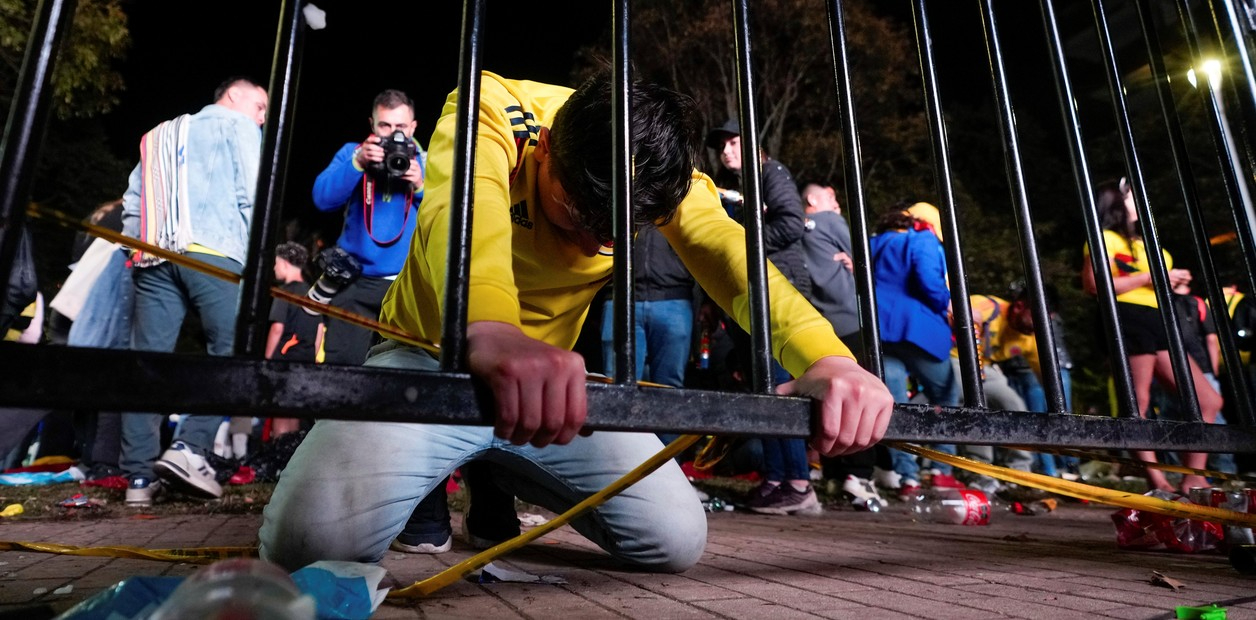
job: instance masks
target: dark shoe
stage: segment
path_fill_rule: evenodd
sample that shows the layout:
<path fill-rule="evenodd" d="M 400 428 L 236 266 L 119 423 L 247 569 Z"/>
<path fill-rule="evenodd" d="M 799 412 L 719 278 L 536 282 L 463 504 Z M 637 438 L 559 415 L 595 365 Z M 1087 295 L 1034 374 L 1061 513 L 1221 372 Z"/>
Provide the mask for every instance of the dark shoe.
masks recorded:
<path fill-rule="evenodd" d="M 781 483 L 770 494 L 751 505 L 750 509 L 754 512 L 764 514 L 788 515 L 800 512 L 819 512 L 820 505 L 813 489 L 810 484 L 805 491 L 797 491 L 790 483 Z"/>
<path fill-rule="evenodd" d="M 409 539 L 409 542 L 403 542 L 404 533 L 393 540 L 389 548 L 396 551 L 415 554 L 439 554 L 449 551 L 452 547 L 452 535 L 448 534 L 438 535 L 427 540 L 413 539 Z M 445 537 L 441 540 L 437 540 L 441 536 Z"/>
<path fill-rule="evenodd" d="M 470 462 L 462 467 L 461 471 L 467 492 L 466 497 L 467 504 L 462 529 L 464 539 L 472 548 L 487 549 L 520 535 L 521 527 L 516 510 L 514 496 L 501 488 L 493 479 L 496 465 L 485 462 Z"/>
<path fill-rule="evenodd" d="M 390 545 L 390 549 L 407 553 L 428 554 L 435 554 L 447 552 L 452 547 L 452 532 L 448 507 L 448 499 L 445 482 L 443 480 L 436 488 L 419 502 L 409 517 L 402 531 Z"/>
<path fill-rule="evenodd" d="M 104 463 L 93 463 L 85 472 L 85 480 L 99 480 L 123 475 L 121 469 L 116 466 Z"/>

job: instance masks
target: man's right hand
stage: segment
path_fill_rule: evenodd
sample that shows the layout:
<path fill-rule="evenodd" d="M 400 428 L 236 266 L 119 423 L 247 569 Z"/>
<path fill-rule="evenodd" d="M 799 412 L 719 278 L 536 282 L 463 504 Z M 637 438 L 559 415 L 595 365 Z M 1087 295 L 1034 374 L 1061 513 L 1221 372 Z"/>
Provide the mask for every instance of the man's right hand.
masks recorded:
<path fill-rule="evenodd" d="M 468 357 L 471 373 L 487 382 L 493 392 L 496 403 L 495 435 L 518 445 L 529 444 L 541 448 L 551 443 L 561 445 L 569 443 L 583 427 L 587 414 L 586 378 L 584 360 L 579 354 L 556 347 L 525 335 L 517 326 L 501 322 L 477 321 L 468 325 Z"/>
<path fill-rule="evenodd" d="M 379 145 L 381 139 L 377 136 L 372 134 L 355 150 L 354 155 L 355 162 L 359 168 L 366 169 L 372 164 L 383 162 L 384 155 L 384 151 Z"/>

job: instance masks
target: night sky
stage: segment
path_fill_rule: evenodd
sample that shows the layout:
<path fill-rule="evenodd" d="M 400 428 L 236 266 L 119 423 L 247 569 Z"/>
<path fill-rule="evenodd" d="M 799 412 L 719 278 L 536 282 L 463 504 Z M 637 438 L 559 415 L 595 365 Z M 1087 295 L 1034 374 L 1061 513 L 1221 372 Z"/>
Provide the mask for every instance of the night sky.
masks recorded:
<path fill-rule="evenodd" d="M 306 228 L 317 227 L 333 237 L 341 224 L 338 215 L 318 215 L 309 199 L 313 180 L 343 143 L 360 141 L 367 135 L 371 99 L 384 88 L 399 88 L 414 97 L 419 126 L 415 134 L 425 146 L 443 101 L 456 84 L 462 1 L 454 0 L 419 2 L 322 0 L 315 3 L 328 12 L 326 30 L 307 32 L 284 205 L 284 219 L 300 218 Z M 113 152 L 130 163 L 136 161 L 138 138 L 158 122 L 209 104 L 213 88 L 228 75 L 244 75 L 268 84 L 278 24 L 278 1 L 223 0 L 208 4 L 209 10 L 188 20 L 186 3 L 141 1 L 126 2 L 133 45 L 121 69 L 126 85 L 119 108 L 104 119 Z M 507 76 L 568 84 L 576 49 L 595 42 L 609 27 L 611 5 L 578 0 L 530 3 L 526 13 L 518 3 L 487 2 L 483 67 Z M 945 105 L 966 105 L 989 97 L 990 80 L 977 2 L 942 10 L 936 2 L 930 13 Z M 1014 66 L 1045 78 L 1049 73 L 1041 43 L 1041 16 L 1031 2 L 1000 4 L 1000 27 L 1017 42 L 1004 48 Z M 877 4 L 879 12 L 902 22 L 912 32 L 911 1 Z M 1037 97 L 1036 102 L 1050 104 L 1052 97 Z"/>
<path fill-rule="evenodd" d="M 297 103 L 284 212 L 285 219 L 299 217 L 305 225 L 323 227 L 334 238 L 339 226 L 339 216 L 317 216 L 309 196 L 314 179 L 342 144 L 366 138 L 371 101 L 379 91 L 398 87 L 416 100 L 417 136 L 426 147 L 432 124 L 449 92 L 456 86 L 462 2 L 447 0 L 431 2 L 387 2 L 324 0 L 315 3 L 327 12 L 327 29 L 307 32 Z M 279 3 L 254 0 L 223 0 L 203 5 L 211 9 L 187 20 L 188 5 L 180 2 L 129 2 L 126 6 L 133 44 L 121 69 L 126 85 L 118 109 L 105 118 L 113 151 L 131 163 L 137 159 L 138 138 L 156 123 L 210 104 L 213 89 L 228 75 L 245 75 L 266 86 L 269 80 L 279 17 Z M 521 16 L 518 3 L 488 2 L 483 68 L 513 77 L 567 84 L 575 49 L 594 42 L 609 23 L 609 4 L 576 1 L 543 3 L 553 11 L 535 10 Z M 560 15 L 565 26 L 553 21 Z"/>

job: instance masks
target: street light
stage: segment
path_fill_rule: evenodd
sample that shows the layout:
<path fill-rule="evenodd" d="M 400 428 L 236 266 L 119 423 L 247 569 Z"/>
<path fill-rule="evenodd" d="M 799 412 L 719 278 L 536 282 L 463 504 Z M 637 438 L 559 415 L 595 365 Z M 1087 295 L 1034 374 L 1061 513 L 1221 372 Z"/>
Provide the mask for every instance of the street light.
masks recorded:
<path fill-rule="evenodd" d="M 1208 77 L 1210 85 L 1215 88 L 1219 86 L 1221 74 L 1221 64 L 1219 60 L 1213 59 L 1206 59 L 1200 66 L 1201 71 Z M 1192 87 L 1198 88 L 1196 73 L 1194 68 L 1190 68 L 1187 73 L 1187 78 Z"/>
<path fill-rule="evenodd" d="M 1248 184 L 1250 177 L 1243 173 L 1242 158 L 1237 147 L 1237 143 L 1228 118 L 1221 85 L 1222 65 L 1218 59 L 1205 59 L 1200 65 L 1200 71 L 1208 77 L 1209 93 L 1217 114 L 1226 152 L 1233 170 L 1239 196 L 1248 227 L 1256 230 L 1256 212 L 1253 208 L 1253 199 Z M 1199 89 L 1195 71 L 1192 67 L 1187 74 L 1188 81 L 1194 88 Z"/>

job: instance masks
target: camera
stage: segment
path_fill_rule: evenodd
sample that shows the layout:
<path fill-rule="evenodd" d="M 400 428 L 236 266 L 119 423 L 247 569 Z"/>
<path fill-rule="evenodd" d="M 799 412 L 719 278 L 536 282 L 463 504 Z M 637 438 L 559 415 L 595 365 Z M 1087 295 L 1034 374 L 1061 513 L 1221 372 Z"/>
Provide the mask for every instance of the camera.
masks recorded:
<path fill-rule="evenodd" d="M 315 264 L 323 273 L 307 293 L 308 298 L 316 302 L 327 304 L 336 294 L 359 278 L 362 272 L 362 267 L 358 260 L 340 247 L 334 247 L 323 250 L 314 259 Z M 308 314 L 317 316 L 317 312 L 308 308 L 303 308 Z"/>
<path fill-rule="evenodd" d="M 379 137 L 379 146 L 384 150 L 384 157 L 382 161 L 372 163 L 371 167 L 373 171 L 385 175 L 389 178 L 400 178 L 408 171 L 412 160 L 417 156 L 417 148 L 413 141 L 399 130 L 394 132 L 389 136 Z"/>

